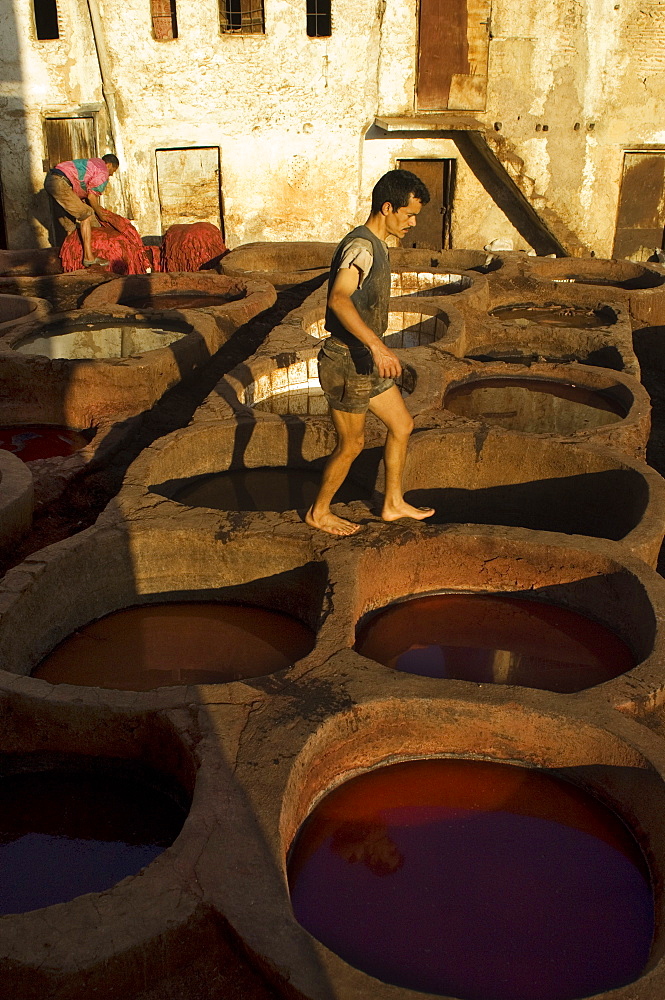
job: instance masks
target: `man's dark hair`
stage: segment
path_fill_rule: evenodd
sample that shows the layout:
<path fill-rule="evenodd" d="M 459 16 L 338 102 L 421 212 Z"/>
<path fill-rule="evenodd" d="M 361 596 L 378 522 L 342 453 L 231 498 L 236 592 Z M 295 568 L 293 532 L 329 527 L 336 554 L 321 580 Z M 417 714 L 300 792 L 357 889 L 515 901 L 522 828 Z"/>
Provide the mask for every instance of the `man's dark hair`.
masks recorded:
<path fill-rule="evenodd" d="M 384 203 L 389 202 L 394 210 L 407 206 L 412 195 L 424 205 L 428 203 L 430 199 L 429 192 L 425 184 L 412 172 L 400 169 L 394 169 L 383 175 L 374 186 L 372 194 L 371 214 L 375 215 L 380 212 Z"/>
<path fill-rule="evenodd" d="M 119 168 L 119 162 L 118 158 L 115 154 L 107 153 L 100 158 L 106 163 L 114 166 L 116 169 Z"/>

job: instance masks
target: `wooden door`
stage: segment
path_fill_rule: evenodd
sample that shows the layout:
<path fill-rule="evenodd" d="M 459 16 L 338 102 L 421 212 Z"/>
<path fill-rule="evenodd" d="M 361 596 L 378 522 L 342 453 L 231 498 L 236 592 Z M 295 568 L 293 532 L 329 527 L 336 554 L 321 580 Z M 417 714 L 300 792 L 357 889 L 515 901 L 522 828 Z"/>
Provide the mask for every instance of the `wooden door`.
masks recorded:
<path fill-rule="evenodd" d="M 454 192 L 455 168 L 457 162 L 453 159 L 424 159 L 420 160 L 398 160 L 398 168 L 410 171 L 420 178 L 427 187 L 430 195 L 430 202 L 422 208 L 417 218 L 417 224 L 401 242 L 402 247 L 439 250 L 451 247 L 451 221 Z"/>
<path fill-rule="evenodd" d="M 90 117 L 73 117 L 69 118 L 52 118 L 44 120 L 44 129 L 47 164 L 47 169 L 54 167 L 61 162 L 79 158 L 89 158 L 97 156 L 97 148 L 94 119 Z"/>
<path fill-rule="evenodd" d="M 487 84 L 491 0 L 420 0 L 417 89 L 416 98 L 418 110 L 466 110 L 481 111 L 485 109 Z"/>
<path fill-rule="evenodd" d="M 650 152 L 625 152 L 613 252 L 613 257 L 622 258 L 631 256 L 642 248 L 663 249 L 663 228 L 665 224 L 665 151 Z"/>
<path fill-rule="evenodd" d="M 216 146 L 181 149 L 161 149 L 156 151 L 158 190 L 161 211 L 162 233 L 173 224 L 186 224 L 203 221 L 210 222 L 222 229 L 221 189 L 220 184 L 220 149 Z"/>

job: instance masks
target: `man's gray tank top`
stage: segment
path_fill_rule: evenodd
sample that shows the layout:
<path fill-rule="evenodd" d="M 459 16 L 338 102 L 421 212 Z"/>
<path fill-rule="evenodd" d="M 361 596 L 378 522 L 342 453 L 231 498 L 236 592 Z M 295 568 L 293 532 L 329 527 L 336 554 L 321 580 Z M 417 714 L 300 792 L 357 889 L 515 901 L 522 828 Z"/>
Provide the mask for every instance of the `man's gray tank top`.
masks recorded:
<path fill-rule="evenodd" d="M 328 287 L 329 292 L 333 285 L 346 249 L 353 240 L 360 238 L 371 243 L 373 252 L 373 264 L 361 287 L 352 293 L 351 299 L 363 321 L 381 338 L 384 334 L 388 324 L 389 305 L 391 281 L 391 272 L 386 244 L 376 236 L 366 226 L 360 225 L 347 234 L 338 245 L 332 260 Z M 325 317 L 325 328 L 333 336 L 348 346 L 358 371 L 362 374 L 360 366 L 370 355 L 369 349 L 346 329 L 328 306 Z"/>

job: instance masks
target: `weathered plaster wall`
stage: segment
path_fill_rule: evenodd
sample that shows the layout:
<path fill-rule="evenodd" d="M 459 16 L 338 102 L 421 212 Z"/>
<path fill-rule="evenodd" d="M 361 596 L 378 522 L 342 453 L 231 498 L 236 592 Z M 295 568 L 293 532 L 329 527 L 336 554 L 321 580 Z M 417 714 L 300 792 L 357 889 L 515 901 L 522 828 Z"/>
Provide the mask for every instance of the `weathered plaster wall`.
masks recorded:
<path fill-rule="evenodd" d="M 121 208 L 121 183 L 131 196 L 132 213 L 144 235 L 161 231 L 155 149 L 219 145 L 226 234 L 230 247 L 253 240 L 336 239 L 351 225 L 364 219 L 372 181 L 399 158 L 457 156 L 458 180 L 453 227 L 454 244 L 477 247 L 496 237 L 510 237 L 518 249 L 527 245 L 468 168 L 454 143 L 444 138 L 364 138 L 376 116 L 413 115 L 418 28 L 416 0 L 379 0 L 366 4 L 334 0 L 331 38 L 307 38 L 304 0 L 265 0 L 265 35 L 220 35 L 217 0 L 177 3 L 179 39 L 160 43 L 152 38 L 148 0 L 99 0 L 117 99 L 124 151 L 123 172 L 110 183 L 108 205 Z M 624 148 L 665 147 L 665 127 L 661 127 L 665 88 L 665 2 L 661 0 L 548 0 L 495 0 L 490 48 L 487 111 L 475 115 L 486 126 L 489 142 L 538 211 L 553 212 L 597 256 L 611 253 Z M 10 247 L 46 244 L 46 200 L 40 192 L 43 176 L 43 115 L 93 106 L 104 109 L 101 82 L 85 0 L 59 0 L 61 39 L 36 41 L 31 2 L 9 0 L 0 9 L 0 166 Z M 104 117 L 100 114 L 100 152 L 106 148 Z"/>

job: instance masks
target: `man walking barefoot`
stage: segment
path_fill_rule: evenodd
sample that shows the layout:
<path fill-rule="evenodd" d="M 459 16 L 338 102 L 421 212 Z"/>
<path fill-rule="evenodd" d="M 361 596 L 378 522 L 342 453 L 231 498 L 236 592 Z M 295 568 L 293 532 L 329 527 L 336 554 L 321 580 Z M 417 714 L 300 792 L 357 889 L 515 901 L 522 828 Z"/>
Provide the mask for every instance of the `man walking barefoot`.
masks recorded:
<path fill-rule="evenodd" d="M 429 200 L 428 190 L 415 174 L 402 170 L 392 170 L 382 176 L 373 189 L 371 211 L 367 222 L 348 233 L 335 250 L 330 272 L 325 326 L 330 335 L 324 342 L 318 357 L 320 383 L 328 401 L 337 436 L 337 443 L 325 466 L 318 495 L 305 517 L 309 525 L 335 535 L 349 535 L 358 531 L 360 526 L 333 514 L 329 506 L 346 477 L 353 461 L 363 449 L 366 414 L 369 408 L 388 428 L 384 452 L 385 474 L 385 496 L 381 516 L 386 522 L 405 517 L 421 520 L 434 514 L 433 508 L 415 508 L 403 499 L 402 477 L 413 421 L 393 380 L 402 373 L 398 357 L 382 341 L 388 322 L 390 291 L 390 267 L 385 239 L 389 234 L 402 239 L 415 224 L 418 213 Z"/>

